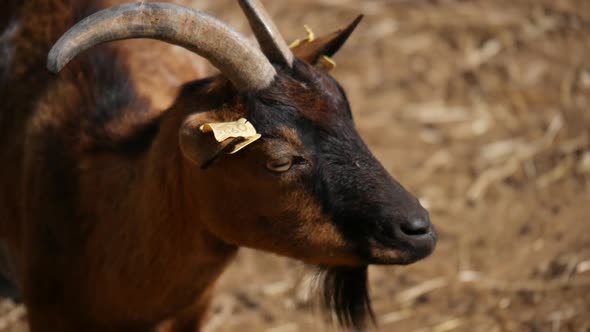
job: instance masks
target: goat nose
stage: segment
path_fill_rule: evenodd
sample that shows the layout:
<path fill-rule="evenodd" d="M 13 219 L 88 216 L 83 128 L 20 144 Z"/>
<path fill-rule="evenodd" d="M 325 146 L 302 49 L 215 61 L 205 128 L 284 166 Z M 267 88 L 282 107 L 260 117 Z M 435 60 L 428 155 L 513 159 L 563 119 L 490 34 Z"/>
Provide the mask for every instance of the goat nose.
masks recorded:
<path fill-rule="evenodd" d="M 431 224 L 428 215 L 424 214 L 425 215 L 409 218 L 404 222 L 400 226 L 401 230 L 405 235 L 412 236 L 418 236 L 428 234 L 431 230 Z"/>

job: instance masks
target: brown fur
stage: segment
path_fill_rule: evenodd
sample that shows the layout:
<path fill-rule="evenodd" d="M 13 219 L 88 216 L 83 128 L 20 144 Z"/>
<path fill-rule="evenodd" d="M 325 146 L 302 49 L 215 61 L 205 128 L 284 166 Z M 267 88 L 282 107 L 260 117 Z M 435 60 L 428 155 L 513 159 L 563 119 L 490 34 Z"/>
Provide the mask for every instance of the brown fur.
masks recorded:
<path fill-rule="evenodd" d="M 208 296 L 199 297 L 199 293 L 205 293 L 236 249 L 211 239 L 191 224 L 188 215 L 176 215 L 185 202 L 163 200 L 159 189 L 162 184 L 171 191 L 182 192 L 176 178 L 160 178 L 163 165 L 146 160 L 171 160 L 168 153 L 171 146 L 177 146 L 175 134 L 159 144 L 144 158 L 134 158 L 106 153 L 88 154 L 89 150 L 104 146 L 104 139 L 116 142 L 133 136 L 133 128 L 154 120 L 172 103 L 183 83 L 199 77 L 198 58 L 186 51 L 155 41 L 135 41 L 102 47 L 124 67 L 135 86 L 138 101 L 146 110 L 106 124 L 103 133 L 90 138 L 84 112 L 95 78 L 85 59 L 77 60 L 56 79 L 44 69 L 48 49 L 64 31 L 84 15 L 107 4 L 68 0 L 28 0 L 18 7 L 10 2 L 1 19 L 18 21 L 18 31 L 10 40 L 16 54 L 6 81 L 1 83 L 0 95 L 5 102 L 0 112 L 0 156 L 13 162 L 0 164 L 0 234 L 12 260 L 5 263 L 24 294 L 32 331 L 67 331 L 142 330 L 195 305 L 192 321 L 200 321 Z M 166 287 L 158 297 L 146 301 L 145 290 Z M 160 203 L 146 205 L 152 209 L 129 209 L 144 200 Z M 172 220 L 180 220 L 164 234 L 157 229 Z M 138 217 L 154 223 L 132 223 Z M 93 223 L 98 215 L 104 215 L 103 223 Z M 196 247 L 184 248 L 177 245 L 195 243 Z M 176 280 L 170 273 L 184 276 L 181 280 Z M 142 272 L 147 270 L 162 272 L 157 274 Z M 74 212 L 71 206 L 80 206 Z"/>

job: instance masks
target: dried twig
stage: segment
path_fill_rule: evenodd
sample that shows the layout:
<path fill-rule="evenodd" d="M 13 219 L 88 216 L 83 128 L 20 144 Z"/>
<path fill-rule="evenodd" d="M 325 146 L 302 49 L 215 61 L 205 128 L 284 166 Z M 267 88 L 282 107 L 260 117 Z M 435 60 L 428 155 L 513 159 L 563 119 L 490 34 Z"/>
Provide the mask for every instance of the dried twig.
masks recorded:
<path fill-rule="evenodd" d="M 448 285 L 447 279 L 443 277 L 438 278 L 429 280 L 405 290 L 397 294 L 396 300 L 401 303 L 408 303 L 412 302 L 419 297 L 425 294 Z"/>
<path fill-rule="evenodd" d="M 400 310 L 402 311 L 397 311 L 388 313 L 383 315 L 379 318 L 379 323 L 382 325 L 389 324 L 403 320 L 409 318 L 413 316 L 413 311 L 411 310 Z"/>
<path fill-rule="evenodd" d="M 542 291 L 549 291 L 560 290 L 567 287 L 578 288 L 583 288 L 590 287 L 590 278 L 562 279 L 547 281 L 534 280 L 516 281 L 512 281 L 500 280 L 486 277 L 481 274 L 474 271 L 462 271 L 459 275 L 459 282 L 468 283 L 477 288 L 498 291 L 531 291 L 535 292 Z"/>
<path fill-rule="evenodd" d="M 481 199 L 486 190 L 491 184 L 505 179 L 513 174 L 518 170 L 520 163 L 517 159 L 510 159 L 508 162 L 501 166 L 484 171 L 470 187 L 467 192 L 467 199 L 471 202 L 475 202 Z"/>

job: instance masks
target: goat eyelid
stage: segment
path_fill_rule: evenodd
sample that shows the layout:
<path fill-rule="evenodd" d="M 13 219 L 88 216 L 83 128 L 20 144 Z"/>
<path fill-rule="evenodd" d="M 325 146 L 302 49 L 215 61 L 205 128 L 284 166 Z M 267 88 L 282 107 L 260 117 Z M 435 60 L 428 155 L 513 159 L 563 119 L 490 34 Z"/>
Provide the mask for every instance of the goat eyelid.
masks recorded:
<path fill-rule="evenodd" d="M 294 163 L 294 159 L 291 157 L 280 157 L 282 158 L 273 159 L 267 162 L 266 164 L 266 168 L 270 171 L 274 173 L 283 173 L 289 170 L 290 170 Z"/>

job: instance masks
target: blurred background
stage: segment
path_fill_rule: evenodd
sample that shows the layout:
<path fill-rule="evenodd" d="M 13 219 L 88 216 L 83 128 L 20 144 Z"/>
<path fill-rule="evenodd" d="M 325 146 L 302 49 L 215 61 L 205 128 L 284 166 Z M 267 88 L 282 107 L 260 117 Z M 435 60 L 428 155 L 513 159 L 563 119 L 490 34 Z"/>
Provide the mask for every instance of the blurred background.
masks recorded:
<path fill-rule="evenodd" d="M 307 36 L 303 24 L 308 24 L 318 36 L 344 26 L 362 12 L 366 18 L 336 59 L 338 66 L 332 73 L 347 90 L 359 132 L 384 166 L 428 208 L 441 238 L 432 257 L 407 267 L 371 267 L 371 295 L 379 324 L 375 331 L 567 331 L 590 332 L 590 0 L 309 0 L 263 1 L 288 41 Z M 324 323 L 316 307 L 312 288 L 313 272 L 297 262 L 251 250 L 243 250 L 220 282 L 205 331 L 280 332 L 338 331 Z M 205 10 L 250 35 L 236 0 L 195 1 L 194 8 Z M 24 331 L 22 308 L 6 301 L 1 304 L 0 331 Z"/>

